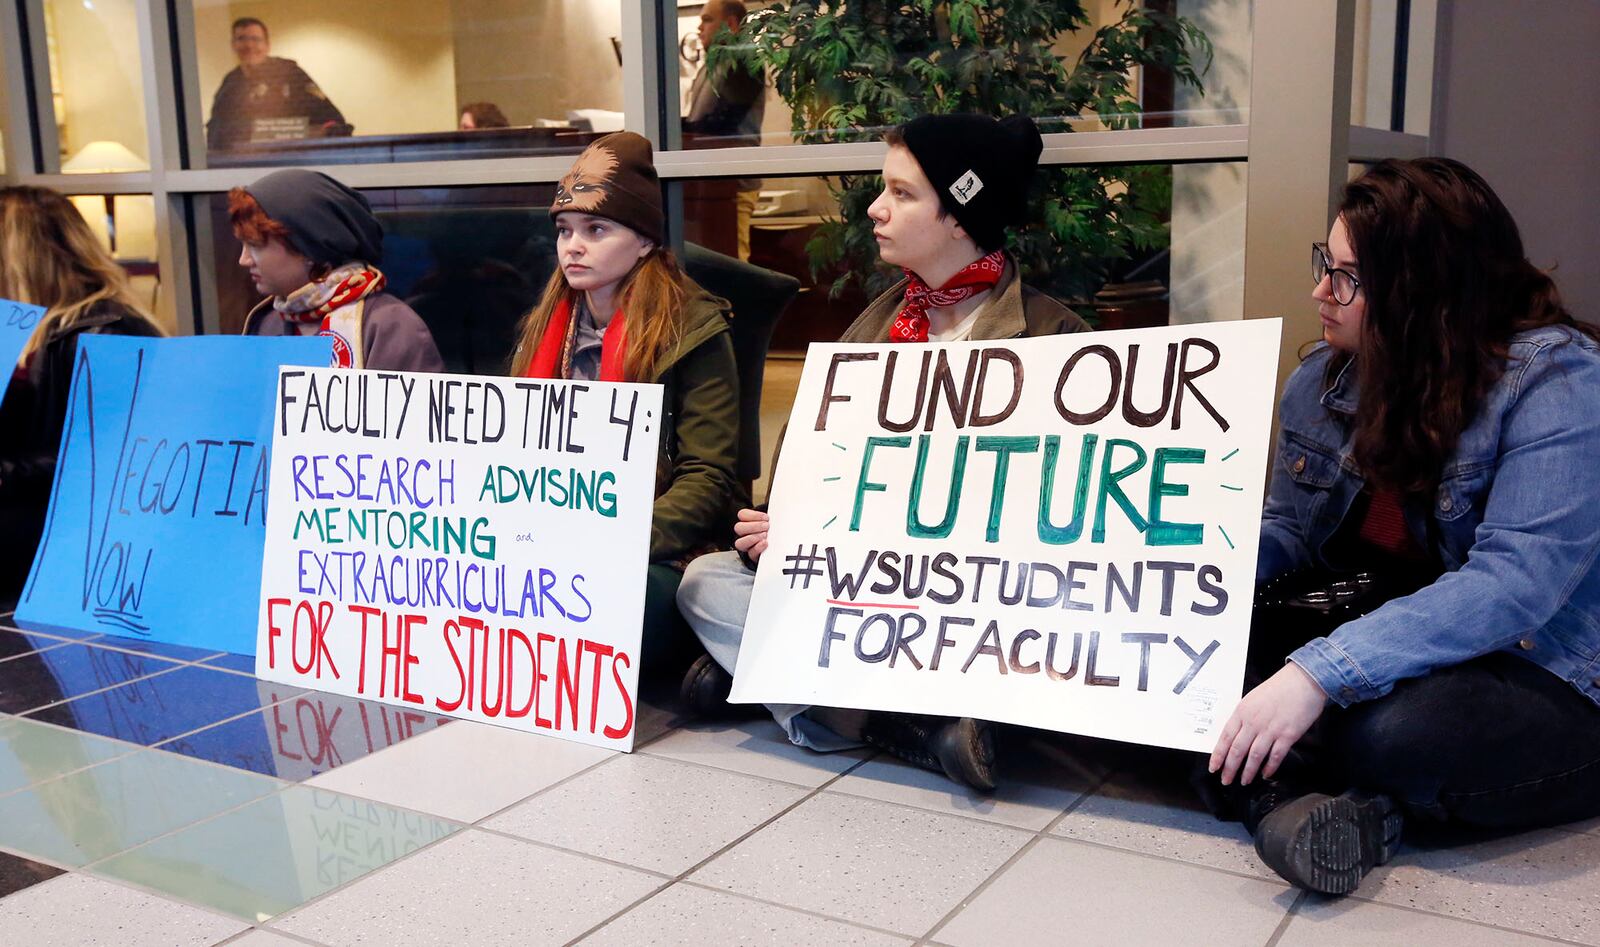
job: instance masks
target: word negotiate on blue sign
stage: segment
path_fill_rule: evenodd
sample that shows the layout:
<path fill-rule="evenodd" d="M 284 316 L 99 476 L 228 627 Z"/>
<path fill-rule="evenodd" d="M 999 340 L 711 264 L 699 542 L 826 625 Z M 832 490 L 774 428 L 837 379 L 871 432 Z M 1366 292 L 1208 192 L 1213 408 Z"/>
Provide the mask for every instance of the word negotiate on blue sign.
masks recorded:
<path fill-rule="evenodd" d="M 16 364 L 27 341 L 45 314 L 46 308 L 6 299 L 0 299 L 0 365 L 7 369 L 5 377 L 9 377 L 10 367 Z M 5 387 L 0 382 L 0 398 L 4 395 Z"/>
<path fill-rule="evenodd" d="M 80 339 L 46 523 L 15 618 L 23 627 L 91 630 L 245 654 L 253 653 L 261 571 L 275 384 L 280 365 L 326 366 L 331 343 L 325 338 L 146 338 L 87 336 Z"/>

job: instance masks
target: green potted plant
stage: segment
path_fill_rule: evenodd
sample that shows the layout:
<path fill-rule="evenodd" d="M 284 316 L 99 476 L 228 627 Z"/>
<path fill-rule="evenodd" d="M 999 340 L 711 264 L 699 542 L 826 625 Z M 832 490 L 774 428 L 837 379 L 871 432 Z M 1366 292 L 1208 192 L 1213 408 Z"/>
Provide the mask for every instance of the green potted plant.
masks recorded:
<path fill-rule="evenodd" d="M 1031 115 L 1045 134 L 1072 130 L 1072 120 L 1096 117 L 1109 128 L 1139 127 L 1142 115 L 1129 81 L 1134 67 L 1165 71 L 1175 82 L 1199 88 L 1212 54 L 1210 41 L 1193 23 L 1156 5 L 1120 0 L 1118 21 L 1097 29 L 1084 51 L 1071 62 L 1055 51 L 1060 38 L 1090 26 L 1090 18 L 1079 0 L 790 0 L 752 14 L 743 31 L 745 50 L 719 44 L 708 52 L 713 69 L 724 63 L 766 69 L 777 92 L 793 110 L 793 132 L 798 141 L 811 143 L 877 140 L 885 129 L 926 113 L 972 112 Z M 1132 254 L 1166 247 L 1172 176 L 1168 166 L 1044 167 L 1035 178 L 1031 223 L 1013 236 L 1010 248 L 1022 265 L 1026 279 L 1065 300 L 1085 302 L 1104 284 L 1110 266 Z M 877 175 L 846 175 L 834 190 L 842 216 L 821 226 L 806 246 L 814 272 L 839 272 L 830 289 L 835 294 L 859 278 L 870 295 L 897 278 L 879 264 L 866 210 L 882 186 Z"/>

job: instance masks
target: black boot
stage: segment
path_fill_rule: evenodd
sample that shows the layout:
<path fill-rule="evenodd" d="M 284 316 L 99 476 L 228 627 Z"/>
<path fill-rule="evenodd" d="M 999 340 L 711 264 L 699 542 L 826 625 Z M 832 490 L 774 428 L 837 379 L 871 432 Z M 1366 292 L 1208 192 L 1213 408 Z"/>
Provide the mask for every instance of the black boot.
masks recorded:
<path fill-rule="evenodd" d="M 988 722 L 965 718 L 956 719 L 888 712 L 872 712 L 862 731 L 862 740 L 902 759 L 935 772 L 941 772 L 953 781 L 984 791 L 992 791 L 995 787 L 993 727 Z"/>
<path fill-rule="evenodd" d="M 1334 896 L 1352 893 L 1369 870 L 1390 860 L 1398 847 L 1404 818 L 1391 797 L 1348 791 L 1337 797 L 1319 793 L 1306 794 L 1278 804 L 1260 816 L 1254 830 L 1256 850 L 1264 862 L 1288 882 L 1302 888 Z"/>
<path fill-rule="evenodd" d="M 753 714 L 752 705 L 731 704 L 727 702 L 733 679 L 709 654 L 703 653 L 689 666 L 680 685 L 679 696 L 684 709 L 695 719 L 739 719 Z M 760 705 L 753 705 L 758 710 Z"/>

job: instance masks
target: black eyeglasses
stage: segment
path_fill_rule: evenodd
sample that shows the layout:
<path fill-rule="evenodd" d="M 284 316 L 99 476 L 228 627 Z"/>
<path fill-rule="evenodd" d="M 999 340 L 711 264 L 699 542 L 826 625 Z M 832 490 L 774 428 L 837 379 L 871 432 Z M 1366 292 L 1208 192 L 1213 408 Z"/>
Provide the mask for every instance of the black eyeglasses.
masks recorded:
<path fill-rule="evenodd" d="M 1331 278 L 1332 297 L 1340 305 L 1349 305 L 1361 287 L 1361 282 L 1352 272 L 1332 266 L 1332 258 L 1326 243 L 1313 243 L 1312 264 L 1313 283 L 1320 284 L 1325 277 Z"/>

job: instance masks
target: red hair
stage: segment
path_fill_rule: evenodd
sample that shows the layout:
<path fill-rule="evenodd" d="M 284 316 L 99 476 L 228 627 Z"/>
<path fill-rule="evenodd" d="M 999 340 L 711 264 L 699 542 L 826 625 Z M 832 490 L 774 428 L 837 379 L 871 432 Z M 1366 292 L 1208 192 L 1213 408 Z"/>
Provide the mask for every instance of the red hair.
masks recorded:
<path fill-rule="evenodd" d="M 292 248 L 291 232 L 286 225 L 270 217 L 256 199 L 243 188 L 235 187 L 228 193 L 228 212 L 234 236 L 244 242 L 259 246 L 264 245 L 271 239 L 276 239 Z"/>

